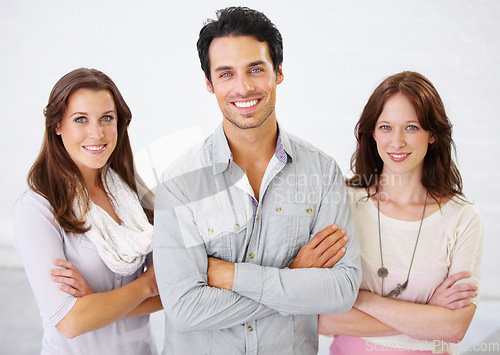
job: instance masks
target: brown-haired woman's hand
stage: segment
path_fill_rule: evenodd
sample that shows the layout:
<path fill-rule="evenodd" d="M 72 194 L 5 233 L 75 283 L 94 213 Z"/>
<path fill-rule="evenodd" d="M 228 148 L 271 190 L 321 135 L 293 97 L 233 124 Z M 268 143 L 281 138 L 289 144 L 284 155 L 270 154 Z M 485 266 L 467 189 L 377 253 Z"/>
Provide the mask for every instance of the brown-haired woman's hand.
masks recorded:
<path fill-rule="evenodd" d="M 94 293 L 94 292 L 80 273 L 76 269 L 72 263 L 68 261 L 60 259 L 55 259 L 53 264 L 61 268 L 51 269 L 50 271 L 53 281 L 61 284 L 60 287 L 61 291 L 65 292 L 75 297 L 82 297 L 86 295 Z"/>
<path fill-rule="evenodd" d="M 147 286 L 150 291 L 150 295 L 149 297 L 157 296 L 159 293 L 156 281 L 156 279 L 154 271 L 154 265 L 152 262 L 149 267 L 147 269 L 141 276 L 138 280 L 144 281 L 146 284 L 146 288 Z"/>

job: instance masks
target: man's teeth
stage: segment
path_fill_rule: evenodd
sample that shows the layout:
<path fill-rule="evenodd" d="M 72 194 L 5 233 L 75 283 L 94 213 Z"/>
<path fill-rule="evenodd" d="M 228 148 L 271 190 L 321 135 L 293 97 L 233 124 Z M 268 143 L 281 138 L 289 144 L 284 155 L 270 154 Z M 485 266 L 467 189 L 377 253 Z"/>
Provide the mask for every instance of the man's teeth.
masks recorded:
<path fill-rule="evenodd" d="M 258 100 L 251 100 L 253 101 L 241 102 L 234 102 L 235 105 L 240 108 L 247 108 L 253 106 L 257 104 Z"/>
<path fill-rule="evenodd" d="M 105 145 L 100 145 L 102 146 L 85 146 L 84 145 L 85 149 L 93 151 L 98 151 L 104 149 Z"/>

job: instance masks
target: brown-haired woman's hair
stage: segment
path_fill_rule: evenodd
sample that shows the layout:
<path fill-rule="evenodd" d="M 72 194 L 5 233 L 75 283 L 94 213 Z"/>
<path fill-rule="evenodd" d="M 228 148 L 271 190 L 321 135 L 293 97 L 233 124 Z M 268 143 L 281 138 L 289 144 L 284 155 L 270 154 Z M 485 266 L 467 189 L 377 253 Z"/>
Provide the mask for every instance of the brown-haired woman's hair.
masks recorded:
<path fill-rule="evenodd" d="M 84 233 L 89 230 L 85 226 L 85 221 L 78 219 L 73 211 L 73 204 L 76 198 L 82 199 L 84 207 L 89 205 L 89 197 L 85 190 L 83 178 L 79 170 L 66 150 L 60 136 L 56 134 L 56 128 L 62 121 L 70 95 L 78 89 L 107 90 L 112 94 L 117 112 L 117 145 L 101 172 L 105 172 L 107 168 L 112 168 L 128 185 L 135 192 L 145 187 L 142 180 L 136 178 L 132 151 L 127 130 L 132 118 L 131 112 L 116 85 L 107 75 L 95 69 L 80 68 L 72 71 L 62 77 L 55 85 L 50 93 L 48 103 L 43 112 L 45 117 L 45 132 L 40 152 L 28 175 L 28 184 L 33 190 L 48 200 L 53 210 L 54 217 L 64 230 L 78 234 Z M 153 218 L 153 212 L 150 205 L 144 209 L 151 223 Z M 99 180 L 98 182 L 103 188 L 105 182 Z M 98 174 L 99 178 L 104 174 Z"/>
<path fill-rule="evenodd" d="M 424 76 L 415 72 L 405 71 L 386 78 L 374 91 L 367 103 L 355 128 L 355 135 L 357 142 L 356 150 L 351 158 L 351 169 L 354 176 L 346 181 L 349 186 L 360 187 L 369 187 L 373 185 L 378 189 L 378 183 L 383 166 L 383 162 L 378 153 L 376 144 L 373 135 L 377 121 L 382 112 L 385 102 L 395 94 L 402 93 L 411 103 L 416 112 L 420 124 L 423 129 L 430 132 L 435 141 L 428 146 L 428 150 L 424 160 L 422 175 L 422 183 L 432 197 L 436 199 L 456 195 L 463 196 L 461 175 L 452 158 L 452 150 L 455 151 L 455 145 L 452 138 L 452 126 L 446 114 L 443 102 L 433 84 Z"/>

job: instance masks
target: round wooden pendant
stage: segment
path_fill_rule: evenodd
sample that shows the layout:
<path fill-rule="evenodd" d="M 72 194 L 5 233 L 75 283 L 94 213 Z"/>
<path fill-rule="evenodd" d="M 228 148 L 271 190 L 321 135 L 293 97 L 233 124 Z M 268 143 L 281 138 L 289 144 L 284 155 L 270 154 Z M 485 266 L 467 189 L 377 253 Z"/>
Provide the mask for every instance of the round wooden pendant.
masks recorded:
<path fill-rule="evenodd" d="M 383 267 L 380 267 L 377 272 L 377 275 L 382 278 L 384 278 L 388 276 L 388 272 L 387 268 Z"/>

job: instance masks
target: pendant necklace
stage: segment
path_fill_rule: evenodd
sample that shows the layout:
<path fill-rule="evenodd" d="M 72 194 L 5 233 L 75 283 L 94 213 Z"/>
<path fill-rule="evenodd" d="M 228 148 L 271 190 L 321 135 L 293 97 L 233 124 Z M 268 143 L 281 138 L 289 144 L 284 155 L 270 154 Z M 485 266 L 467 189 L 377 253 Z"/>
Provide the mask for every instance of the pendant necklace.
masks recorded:
<path fill-rule="evenodd" d="M 428 194 L 426 194 L 422 215 L 412 256 L 408 272 L 406 281 L 402 284 L 397 284 L 396 288 L 395 288 L 384 296 L 384 281 L 385 277 L 387 277 L 389 273 L 388 269 L 384 266 L 383 257 L 381 232 L 380 213 L 380 207 L 379 194 L 377 191 L 377 198 L 378 220 L 378 230 L 380 251 L 381 265 L 376 274 L 382 279 L 382 293 L 383 297 L 390 297 L 394 296 L 396 297 L 407 288 L 410 274 L 414 259 L 415 254 L 419 239 L 426 208 Z"/>

